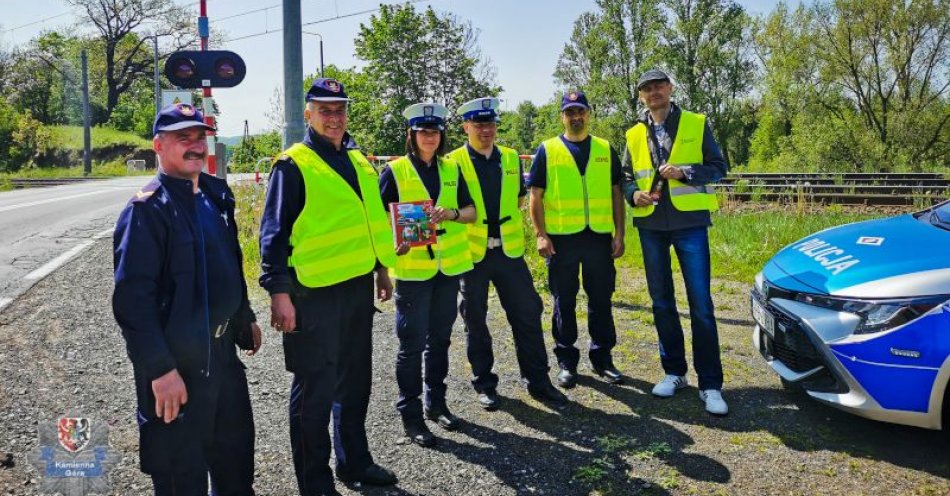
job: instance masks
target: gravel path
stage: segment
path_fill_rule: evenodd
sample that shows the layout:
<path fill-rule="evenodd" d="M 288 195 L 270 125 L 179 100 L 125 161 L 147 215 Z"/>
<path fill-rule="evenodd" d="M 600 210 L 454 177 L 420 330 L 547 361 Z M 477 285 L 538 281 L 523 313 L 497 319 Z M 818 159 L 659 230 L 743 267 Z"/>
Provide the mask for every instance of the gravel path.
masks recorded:
<path fill-rule="evenodd" d="M 455 327 L 448 404 L 466 423 L 461 432 L 448 433 L 432 427 L 443 442 L 433 451 L 406 444 L 392 401 L 397 397 L 393 371 L 396 342 L 392 332 L 392 304 L 384 305 L 375 326 L 375 383 L 367 429 L 376 461 L 396 471 L 402 482 L 395 488 L 340 488 L 344 494 L 394 495 L 775 494 L 950 494 L 950 437 L 940 433 L 872 422 L 844 414 L 783 390 L 750 344 L 746 285 L 722 282 L 714 284 L 721 329 L 728 399 L 733 412 L 727 419 L 706 416 L 693 386 L 669 400 L 653 400 L 648 390 L 661 374 L 655 348 L 655 337 L 642 275 L 622 272 L 614 309 L 621 343 L 616 354 L 618 367 L 631 377 L 623 387 L 608 386 L 586 374 L 570 395 L 574 402 L 562 411 L 552 410 L 530 398 L 518 384 L 509 333 L 495 333 L 502 409 L 488 414 L 476 406 L 464 358 L 464 330 Z M 11 452 L 15 466 L 0 469 L 0 495 L 36 495 L 39 475 L 26 459 L 36 445 L 38 421 L 72 411 L 110 423 L 111 445 L 118 458 L 111 477 L 115 495 L 149 494 L 150 483 L 137 469 L 137 441 L 130 365 L 109 305 L 112 269 L 110 243 L 105 239 L 42 282 L 0 314 L 0 458 Z M 285 413 L 290 376 L 283 368 L 279 338 L 268 331 L 262 353 L 247 362 L 257 430 L 257 488 L 260 495 L 295 495 Z M 503 329 L 503 315 L 493 298 L 493 329 Z M 260 321 L 268 322 L 265 301 L 255 303 Z"/>

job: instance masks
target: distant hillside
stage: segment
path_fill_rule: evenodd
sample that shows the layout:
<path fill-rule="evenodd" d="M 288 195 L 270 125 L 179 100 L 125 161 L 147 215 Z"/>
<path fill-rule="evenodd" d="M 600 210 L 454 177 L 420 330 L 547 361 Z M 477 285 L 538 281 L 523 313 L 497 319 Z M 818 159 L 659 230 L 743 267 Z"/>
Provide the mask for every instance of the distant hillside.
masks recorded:
<path fill-rule="evenodd" d="M 151 140 L 129 133 L 102 127 L 93 127 L 91 133 L 92 159 L 97 162 L 108 162 L 117 161 L 124 162 L 131 159 L 138 159 L 145 160 L 148 167 L 154 167 L 154 154 Z M 49 149 L 36 158 L 36 163 L 41 167 L 73 167 L 82 163 L 83 141 L 83 128 L 79 126 L 47 126 L 52 138 Z"/>

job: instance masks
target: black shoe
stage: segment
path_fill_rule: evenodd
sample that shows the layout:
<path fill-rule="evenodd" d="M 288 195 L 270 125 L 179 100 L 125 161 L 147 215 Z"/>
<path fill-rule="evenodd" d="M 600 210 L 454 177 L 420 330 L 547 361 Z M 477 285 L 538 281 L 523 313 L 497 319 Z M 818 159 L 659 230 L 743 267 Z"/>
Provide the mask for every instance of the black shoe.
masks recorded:
<path fill-rule="evenodd" d="M 437 445 L 437 439 L 434 435 L 428 428 L 422 420 L 415 422 L 404 423 L 405 432 L 412 442 L 423 447 L 431 447 Z"/>
<path fill-rule="evenodd" d="M 622 384 L 624 381 L 622 374 L 612 365 L 603 368 L 593 367 L 595 373 L 599 376 L 603 378 L 605 382 L 612 384 Z"/>
<path fill-rule="evenodd" d="M 552 384 L 549 383 L 536 388 L 529 388 L 528 391 L 531 396 L 537 400 L 548 404 L 554 407 L 559 408 L 567 405 L 569 401 L 568 397 L 555 388 Z"/>
<path fill-rule="evenodd" d="M 557 377 L 557 384 L 562 388 L 566 389 L 570 389 L 575 387 L 577 383 L 577 377 L 576 372 L 569 370 L 565 368 L 562 368 L 559 373 Z"/>
<path fill-rule="evenodd" d="M 426 409 L 424 413 L 427 419 L 435 421 L 438 425 L 447 430 L 452 431 L 458 430 L 461 426 L 461 420 L 449 412 L 447 408 L 442 408 L 444 409 L 432 410 Z"/>
<path fill-rule="evenodd" d="M 391 471 L 379 465 L 374 463 L 363 470 L 359 472 L 351 474 L 337 473 L 337 478 L 346 483 L 353 483 L 357 482 L 375 486 L 385 486 L 397 484 L 398 480 L 395 474 Z"/>
<path fill-rule="evenodd" d="M 497 410 L 500 401 L 497 392 L 494 390 L 487 390 L 478 394 L 478 401 L 482 408 L 488 411 L 493 411 Z"/>

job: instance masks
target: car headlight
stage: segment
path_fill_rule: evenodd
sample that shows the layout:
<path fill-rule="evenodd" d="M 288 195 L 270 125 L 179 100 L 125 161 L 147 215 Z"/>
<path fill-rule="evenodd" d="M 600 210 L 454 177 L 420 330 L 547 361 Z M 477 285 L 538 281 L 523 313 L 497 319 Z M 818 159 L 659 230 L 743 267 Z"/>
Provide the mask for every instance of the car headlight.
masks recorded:
<path fill-rule="evenodd" d="M 872 300 L 857 300 L 818 295 L 798 294 L 796 300 L 813 305 L 856 314 L 861 317 L 861 321 L 853 332 L 857 334 L 868 334 L 887 330 L 911 322 L 947 300 L 949 296 L 934 296 L 876 301 Z"/>
<path fill-rule="evenodd" d="M 761 271 L 755 275 L 754 280 L 754 287 L 758 294 L 762 295 L 766 295 L 764 284 L 765 284 L 764 280 L 764 276 Z"/>

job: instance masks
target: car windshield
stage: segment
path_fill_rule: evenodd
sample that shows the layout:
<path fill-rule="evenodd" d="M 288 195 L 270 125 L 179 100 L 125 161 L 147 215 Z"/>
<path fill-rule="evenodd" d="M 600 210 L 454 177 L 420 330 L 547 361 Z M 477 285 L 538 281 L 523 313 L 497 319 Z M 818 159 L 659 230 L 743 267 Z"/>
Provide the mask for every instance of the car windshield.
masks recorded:
<path fill-rule="evenodd" d="M 937 206 L 930 210 L 929 219 L 931 224 L 950 231 L 950 202 L 946 202 Z"/>

